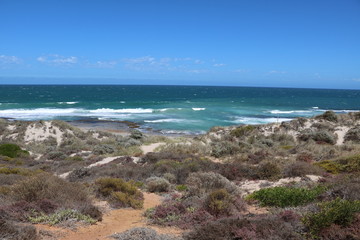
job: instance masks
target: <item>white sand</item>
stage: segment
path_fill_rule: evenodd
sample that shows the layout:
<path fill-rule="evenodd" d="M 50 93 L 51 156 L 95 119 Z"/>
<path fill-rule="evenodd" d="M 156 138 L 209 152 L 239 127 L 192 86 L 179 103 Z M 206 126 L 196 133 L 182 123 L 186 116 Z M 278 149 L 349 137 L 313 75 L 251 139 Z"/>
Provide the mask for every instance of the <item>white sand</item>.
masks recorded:
<path fill-rule="evenodd" d="M 345 126 L 340 127 L 336 128 L 335 133 L 336 135 L 337 133 L 338 138 L 336 144 L 337 145 L 342 145 L 344 142 L 344 138 L 346 134 L 350 128 Z"/>
<path fill-rule="evenodd" d="M 239 187 L 242 191 L 243 192 L 243 196 L 246 195 L 250 194 L 263 188 L 266 188 L 279 186 L 283 186 L 289 183 L 294 182 L 306 181 L 306 180 L 314 182 L 316 182 L 322 177 L 318 176 L 312 175 L 307 175 L 306 178 L 297 177 L 289 178 L 284 178 L 277 180 L 279 181 L 271 182 L 267 180 L 246 180 L 240 183 L 239 182 Z"/>
<path fill-rule="evenodd" d="M 148 145 L 143 145 L 140 147 L 144 155 L 150 152 L 154 152 L 155 149 L 163 145 L 165 145 L 165 143 L 163 142 L 158 142 L 160 143 L 155 143 Z"/>
<path fill-rule="evenodd" d="M 26 144 L 27 143 L 34 141 L 36 142 L 43 141 L 49 138 L 49 137 L 53 137 L 56 139 L 58 147 L 61 144 L 63 137 L 62 137 L 64 133 L 56 126 L 53 125 L 51 121 L 47 121 L 41 126 L 40 126 L 36 124 L 35 123 L 28 126 L 25 132 L 24 140 Z"/>

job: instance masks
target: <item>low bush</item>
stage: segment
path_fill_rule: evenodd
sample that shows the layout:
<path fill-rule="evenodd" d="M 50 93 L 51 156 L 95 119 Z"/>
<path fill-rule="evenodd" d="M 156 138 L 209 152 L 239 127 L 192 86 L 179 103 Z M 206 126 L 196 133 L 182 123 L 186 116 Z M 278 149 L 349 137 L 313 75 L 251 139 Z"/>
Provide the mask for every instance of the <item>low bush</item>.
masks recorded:
<path fill-rule="evenodd" d="M 148 228 L 140 227 L 136 227 L 138 228 L 133 228 L 121 233 L 118 233 L 111 236 L 113 238 L 117 240 L 182 240 L 182 238 L 166 234 L 158 234 L 155 230 Z"/>
<path fill-rule="evenodd" d="M 40 170 L 31 170 L 27 168 L 18 168 L 4 167 L 0 167 L 0 174 L 10 175 L 11 174 L 25 176 L 32 176 L 38 174 L 43 172 Z"/>
<path fill-rule="evenodd" d="M 151 220 L 152 223 L 160 225 L 170 226 L 179 225 L 178 222 L 179 223 L 181 216 L 185 214 L 188 210 L 185 206 L 180 200 L 181 199 L 171 199 L 165 201 L 160 205 L 159 205 L 152 209 L 148 209 L 146 213 L 145 214 L 147 218 Z"/>
<path fill-rule="evenodd" d="M 250 240 L 257 239 L 255 240 L 282 239 L 298 240 L 303 239 L 301 235 L 295 231 L 291 224 L 289 224 L 276 216 L 258 216 L 260 217 L 248 218 L 244 217 L 228 218 L 219 219 L 219 220 L 211 222 L 196 228 L 188 233 L 184 234 L 184 240 L 207 240 L 211 239 L 222 240 L 232 240 L 237 239 Z"/>
<path fill-rule="evenodd" d="M 345 135 L 344 140 L 347 141 L 352 141 L 358 143 L 360 143 L 360 131 L 359 127 L 353 127 L 355 128 L 351 128 Z"/>
<path fill-rule="evenodd" d="M 213 142 L 211 146 L 212 150 L 211 151 L 211 156 L 217 157 L 218 158 L 229 155 L 233 155 L 241 151 L 241 147 L 236 143 L 231 141 L 221 141 L 217 142 Z"/>
<path fill-rule="evenodd" d="M 288 165 L 284 168 L 283 175 L 286 177 L 302 177 L 306 175 L 320 175 L 324 173 L 324 171 L 319 167 L 306 162 L 298 161 Z"/>
<path fill-rule="evenodd" d="M 307 141 L 311 139 L 315 141 L 315 142 L 322 143 L 335 144 L 336 142 L 336 136 L 328 131 L 326 130 L 314 131 L 310 131 L 306 130 L 304 133 L 303 131 L 299 137 L 299 139 L 303 141 Z"/>
<path fill-rule="evenodd" d="M 359 172 L 360 170 L 360 154 L 356 154 L 351 156 L 340 158 L 336 160 L 327 160 L 314 164 L 323 168 L 327 171 L 331 173 L 337 174 L 338 173 L 348 173 Z"/>
<path fill-rule="evenodd" d="M 256 129 L 256 127 L 252 125 L 244 125 L 246 126 L 241 126 L 234 129 L 230 132 L 230 135 L 238 138 L 242 137 L 247 135 Z"/>
<path fill-rule="evenodd" d="M 48 215 L 42 214 L 40 216 L 34 217 L 29 217 L 29 221 L 32 223 L 43 223 L 51 225 L 53 225 L 61 223 L 65 221 L 72 220 L 84 222 L 89 224 L 93 224 L 97 221 L 88 216 L 83 214 L 75 210 L 71 209 L 64 209 L 66 210 L 61 210 L 52 214 Z"/>
<path fill-rule="evenodd" d="M 331 122 L 337 122 L 338 120 L 338 116 L 332 111 L 327 111 L 322 114 L 315 117 L 315 118 L 319 119 L 323 119 Z"/>
<path fill-rule="evenodd" d="M 260 163 L 256 171 L 257 173 L 257 177 L 260 179 L 266 179 L 273 180 L 279 178 L 281 175 L 281 170 L 279 166 L 276 163 L 267 161 L 265 162 Z"/>
<path fill-rule="evenodd" d="M 258 200 L 261 206 L 266 206 L 283 207 L 294 206 L 298 206 L 306 204 L 314 201 L 321 193 L 326 190 L 321 186 L 310 189 L 302 188 L 278 187 L 268 188 L 262 189 L 251 194 L 247 196 L 247 199 L 252 200 Z"/>
<path fill-rule="evenodd" d="M 143 199 L 144 201 L 143 195 L 136 187 L 135 183 L 131 182 L 127 182 L 121 179 L 117 178 L 100 178 L 95 183 L 98 196 L 106 198 L 111 203 L 115 206 L 120 207 L 131 207 L 136 209 L 143 207 Z"/>
<path fill-rule="evenodd" d="M 303 220 L 304 224 L 309 228 L 311 234 L 318 235 L 321 230 L 334 224 L 342 226 L 347 226 L 352 223 L 355 217 L 355 214 L 360 212 L 360 201 L 353 201 L 343 200 L 339 198 L 332 201 L 320 203 L 318 205 L 319 211 L 312 213 L 306 215 Z"/>
<path fill-rule="evenodd" d="M 344 176 L 338 176 L 332 179 L 327 183 L 328 187 L 328 189 L 322 196 L 324 200 L 334 200 L 337 198 L 353 201 L 358 200 L 360 200 L 360 180 L 359 176 L 346 175 Z"/>
<path fill-rule="evenodd" d="M 146 189 L 150 192 L 166 192 L 170 191 L 171 187 L 171 185 L 168 180 L 164 179 L 166 178 L 155 177 L 151 177 L 147 179 L 146 180 Z"/>
<path fill-rule="evenodd" d="M 232 182 L 227 179 L 221 175 L 220 174 L 211 172 L 207 173 L 197 172 L 199 173 L 191 173 L 187 180 L 188 192 L 189 197 L 190 196 L 200 196 L 198 197 L 204 196 L 216 189 L 226 189 L 226 191 L 232 195 L 239 195 L 240 193 L 240 189 Z"/>
<path fill-rule="evenodd" d="M 93 150 L 93 153 L 97 155 L 101 155 L 114 153 L 115 152 L 115 148 L 113 146 L 106 144 L 102 144 L 100 145 L 96 145 Z"/>
<path fill-rule="evenodd" d="M 0 155 L 5 156 L 12 158 L 23 156 L 28 156 L 29 154 L 29 152 L 21 149 L 18 145 L 14 144 L 0 144 Z"/>
<path fill-rule="evenodd" d="M 37 240 L 38 238 L 36 230 L 35 226 L 19 224 L 9 221 L 0 218 L 0 239 L 9 240 Z"/>

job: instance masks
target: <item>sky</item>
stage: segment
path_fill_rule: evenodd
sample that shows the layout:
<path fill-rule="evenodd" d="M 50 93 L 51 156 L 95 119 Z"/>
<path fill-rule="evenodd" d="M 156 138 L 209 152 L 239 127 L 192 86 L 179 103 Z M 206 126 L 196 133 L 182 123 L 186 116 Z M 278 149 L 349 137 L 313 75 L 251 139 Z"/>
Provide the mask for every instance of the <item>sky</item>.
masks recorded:
<path fill-rule="evenodd" d="M 0 0 L 0 84 L 145 84 L 251 86 L 360 89 L 360 0 L 168 0 Z"/>

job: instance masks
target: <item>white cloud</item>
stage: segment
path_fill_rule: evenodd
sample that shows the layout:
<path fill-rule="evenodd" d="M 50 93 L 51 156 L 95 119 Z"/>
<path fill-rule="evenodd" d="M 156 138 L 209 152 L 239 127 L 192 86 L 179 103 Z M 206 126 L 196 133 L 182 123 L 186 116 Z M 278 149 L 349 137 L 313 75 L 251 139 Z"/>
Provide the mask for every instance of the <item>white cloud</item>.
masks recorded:
<path fill-rule="evenodd" d="M 217 63 L 212 65 L 215 67 L 221 67 L 227 65 L 222 63 L 221 63 Z"/>
<path fill-rule="evenodd" d="M 98 67 L 99 68 L 112 68 L 116 66 L 117 64 L 117 62 L 115 61 L 98 61 L 94 64 L 90 64 L 90 66 Z"/>
<path fill-rule="evenodd" d="M 267 74 L 271 74 L 269 75 L 274 74 L 284 74 L 288 72 L 285 71 L 272 70 L 267 73 Z"/>
<path fill-rule="evenodd" d="M 74 56 L 66 57 L 60 55 L 54 54 L 53 55 L 41 56 L 37 58 L 37 61 L 43 63 L 47 63 L 57 65 L 67 65 L 74 64 L 78 63 L 78 58 Z"/>
<path fill-rule="evenodd" d="M 22 62 L 23 61 L 19 58 L 15 56 L 12 56 L 0 55 L 0 63 L 3 64 L 18 64 Z"/>

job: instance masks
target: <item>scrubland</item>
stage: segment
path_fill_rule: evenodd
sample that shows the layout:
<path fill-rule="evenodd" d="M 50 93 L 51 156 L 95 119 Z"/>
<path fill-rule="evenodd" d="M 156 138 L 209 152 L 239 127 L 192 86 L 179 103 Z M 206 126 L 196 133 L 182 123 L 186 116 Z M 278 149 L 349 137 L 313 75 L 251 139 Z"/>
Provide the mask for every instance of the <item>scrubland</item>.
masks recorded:
<path fill-rule="evenodd" d="M 116 135 L 106 132 L 81 130 L 61 121 L 43 121 L 31 122 L 0 120 L 0 239 L 50 239 L 51 232 L 40 231 L 37 226 L 43 224 L 65 228 L 89 227 L 102 221 L 108 211 L 121 208 L 144 209 L 144 192 L 156 193 L 162 197 L 162 204 L 143 211 L 148 227 L 135 228 L 109 236 L 115 239 L 175 239 L 179 240 L 202 239 L 360 239 L 360 112 L 337 115 L 331 111 L 310 119 L 300 118 L 287 122 L 262 125 L 247 125 L 227 127 L 214 127 L 205 135 L 182 138 L 169 138 L 161 136 L 148 136 L 135 129 L 125 136 Z M 181 234 L 174 235 L 155 232 L 154 226 L 172 227 L 180 229 Z M 144 145 L 160 143 L 152 152 L 143 152 Z M 106 211 L 98 204 L 105 201 L 109 207 Z"/>

